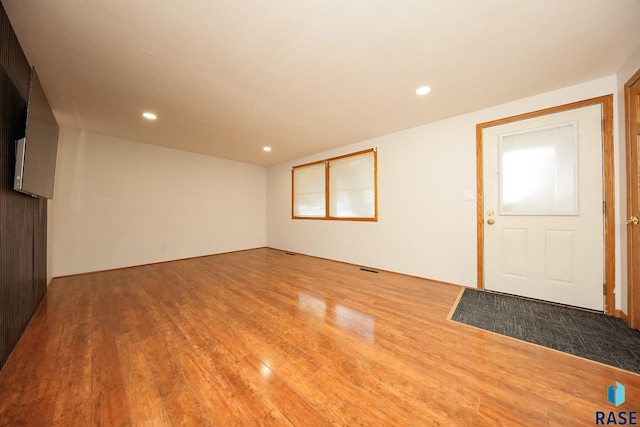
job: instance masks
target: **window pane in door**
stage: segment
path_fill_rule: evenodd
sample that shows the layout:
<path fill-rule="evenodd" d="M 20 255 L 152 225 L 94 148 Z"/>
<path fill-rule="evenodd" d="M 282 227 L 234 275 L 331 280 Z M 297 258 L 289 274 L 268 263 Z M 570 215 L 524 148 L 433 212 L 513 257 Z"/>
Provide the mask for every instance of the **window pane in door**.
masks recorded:
<path fill-rule="evenodd" d="M 499 143 L 500 199 L 500 215 L 578 215 L 578 177 L 577 162 L 578 158 L 577 123 L 571 122 L 558 125 L 509 134 L 500 135 Z"/>

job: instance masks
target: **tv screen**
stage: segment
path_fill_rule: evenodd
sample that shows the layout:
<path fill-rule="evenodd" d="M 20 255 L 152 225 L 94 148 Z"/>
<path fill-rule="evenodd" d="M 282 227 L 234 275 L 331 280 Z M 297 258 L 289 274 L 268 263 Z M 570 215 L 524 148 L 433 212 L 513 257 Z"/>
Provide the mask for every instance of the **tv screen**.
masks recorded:
<path fill-rule="evenodd" d="M 28 100 L 25 137 L 17 141 L 15 178 L 14 185 L 15 190 L 37 197 L 52 199 L 53 195 L 54 180 L 59 128 L 34 68 L 32 67 Z"/>

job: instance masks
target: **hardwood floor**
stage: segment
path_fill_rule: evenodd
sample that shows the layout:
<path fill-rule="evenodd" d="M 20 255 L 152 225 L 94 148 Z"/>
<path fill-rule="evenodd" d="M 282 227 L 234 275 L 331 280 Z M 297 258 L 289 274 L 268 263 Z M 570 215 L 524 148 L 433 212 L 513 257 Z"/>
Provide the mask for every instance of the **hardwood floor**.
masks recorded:
<path fill-rule="evenodd" d="M 307 426 L 338 425 L 398 426 L 403 425 L 509 425 L 550 426 L 595 425 L 595 411 L 640 410 L 640 376 L 476 329 L 446 320 L 461 288 L 386 272 L 370 273 L 350 265 L 268 249 L 255 250 L 55 279 L 44 301 L 0 375 L 0 425 L 120 426 L 124 425 L 175 426 L 284 425 Z M 617 381 L 626 387 L 627 402 L 616 409 L 607 402 L 607 387 Z"/>

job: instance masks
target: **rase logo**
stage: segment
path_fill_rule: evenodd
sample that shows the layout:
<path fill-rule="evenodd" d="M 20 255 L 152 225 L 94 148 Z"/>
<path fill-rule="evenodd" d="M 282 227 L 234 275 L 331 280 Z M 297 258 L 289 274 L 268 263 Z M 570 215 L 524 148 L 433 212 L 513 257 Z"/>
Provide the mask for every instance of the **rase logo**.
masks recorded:
<path fill-rule="evenodd" d="M 615 385 L 608 386 L 608 399 L 609 403 L 613 404 L 617 407 L 625 402 L 625 387 L 616 381 Z"/>
<path fill-rule="evenodd" d="M 595 416 L 595 425 L 638 425 L 638 411 L 596 411 Z M 617 382 L 607 388 L 607 399 L 609 403 L 617 407 L 625 402 L 625 387 Z"/>

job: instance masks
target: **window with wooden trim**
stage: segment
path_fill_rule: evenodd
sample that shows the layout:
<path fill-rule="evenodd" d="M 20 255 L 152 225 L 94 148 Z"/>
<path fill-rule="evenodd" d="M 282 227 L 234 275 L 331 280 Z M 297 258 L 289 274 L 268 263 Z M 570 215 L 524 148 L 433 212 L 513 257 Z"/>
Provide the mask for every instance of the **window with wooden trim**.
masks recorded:
<path fill-rule="evenodd" d="M 292 169 L 292 218 L 297 219 L 360 220 L 365 221 L 377 221 L 377 153 L 375 149 L 368 150 L 297 166 Z"/>

